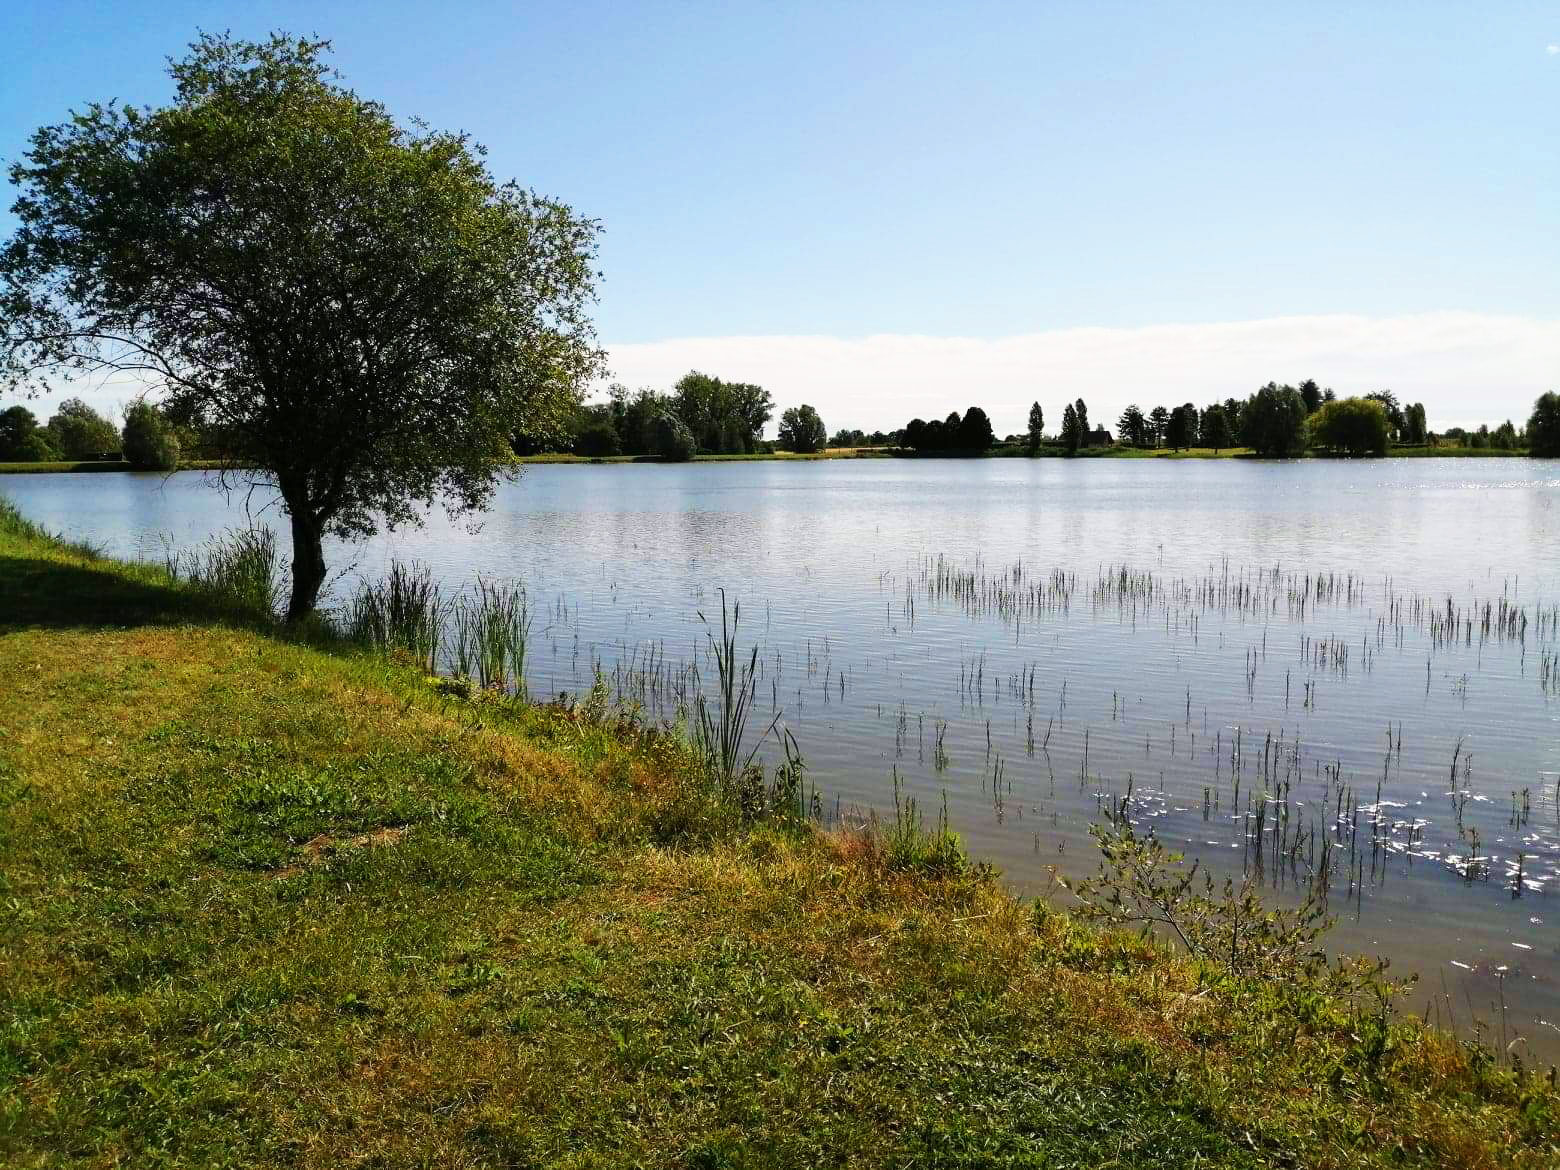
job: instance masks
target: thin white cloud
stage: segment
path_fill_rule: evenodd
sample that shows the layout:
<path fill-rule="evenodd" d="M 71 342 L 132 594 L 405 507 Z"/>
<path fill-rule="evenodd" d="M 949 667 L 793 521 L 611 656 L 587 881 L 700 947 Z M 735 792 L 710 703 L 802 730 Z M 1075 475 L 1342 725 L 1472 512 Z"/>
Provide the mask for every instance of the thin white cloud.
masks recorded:
<path fill-rule="evenodd" d="M 1341 315 L 1284 317 L 1231 323 L 1158 325 L 1138 328 L 1070 328 L 995 339 L 884 334 L 859 338 L 816 336 L 748 336 L 691 338 L 609 346 L 615 378 L 630 386 L 668 387 L 689 368 L 765 385 L 781 408 L 810 402 L 831 428 L 892 429 L 915 417 L 934 418 L 974 404 L 987 409 L 999 434 L 1022 430 L 1031 401 L 1040 401 L 1050 429 L 1058 424 L 1064 403 L 1083 396 L 1093 418 L 1112 423 L 1125 405 L 1198 404 L 1246 395 L 1268 380 L 1297 382 L 1309 376 L 1345 395 L 1391 387 L 1403 401 L 1423 401 L 1432 427 L 1525 420 L 1538 393 L 1560 386 L 1560 321 L 1462 312 L 1442 312 L 1386 318 Z"/>
<path fill-rule="evenodd" d="M 667 389 L 690 368 L 766 386 L 780 409 L 810 402 L 831 428 L 894 429 L 914 417 L 932 418 L 980 404 L 1003 435 L 1024 429 L 1030 402 L 1039 400 L 1053 431 L 1066 401 L 1084 397 L 1093 419 L 1113 426 L 1123 406 L 1211 402 L 1248 394 L 1269 380 L 1297 382 L 1309 376 L 1345 395 L 1391 387 L 1404 402 L 1423 401 L 1432 428 L 1526 419 L 1538 394 L 1560 387 L 1560 321 L 1464 312 L 1445 312 L 1384 318 L 1343 315 L 1282 317 L 1229 323 L 1156 325 L 1136 328 L 1070 328 L 992 339 L 891 334 L 852 338 L 774 335 L 688 338 L 609 346 L 615 381 Z M 66 396 L 79 395 L 112 417 L 148 387 L 139 378 L 119 377 L 80 382 L 25 404 L 45 419 Z M 17 401 L 6 395 L 0 409 Z"/>
<path fill-rule="evenodd" d="M 1560 55 L 1560 44 L 1550 44 L 1546 46 L 1546 53 L 1551 56 Z"/>

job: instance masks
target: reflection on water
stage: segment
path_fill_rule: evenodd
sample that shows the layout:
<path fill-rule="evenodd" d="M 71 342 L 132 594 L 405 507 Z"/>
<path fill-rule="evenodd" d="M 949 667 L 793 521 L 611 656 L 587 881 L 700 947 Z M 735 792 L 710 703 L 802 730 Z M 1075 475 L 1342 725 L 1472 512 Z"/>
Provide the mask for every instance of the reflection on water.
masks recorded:
<path fill-rule="evenodd" d="M 394 557 L 425 562 L 453 588 L 480 576 L 525 581 L 537 616 L 528 683 L 539 694 L 586 689 L 597 672 L 663 715 L 695 684 L 705 631 L 697 616 L 721 587 L 744 604 L 744 637 L 761 645 L 760 699 L 782 710 L 831 806 L 890 804 L 890 771 L 948 813 L 975 853 L 999 862 L 1017 886 L 1042 889 L 1052 866 L 1077 874 L 1094 866 L 1086 829 L 1108 803 L 1128 798 L 1134 819 L 1219 872 L 1257 872 L 1285 896 L 1325 879 L 1341 946 L 1391 956 L 1395 971 L 1420 971 L 1424 996 L 1491 1020 L 1503 990 L 1514 1026 L 1551 1060 L 1560 1053 L 1560 913 L 1550 908 L 1560 889 L 1560 466 L 1516 460 L 1265 463 L 983 460 L 533 468 L 472 523 L 433 513 L 424 528 L 329 552 L 346 577 L 380 575 Z M 195 472 L 168 478 L 122 475 L 0 477 L 0 486 L 31 518 L 119 553 L 156 559 L 244 520 L 245 508 L 276 525 L 263 495 L 225 500 Z"/>

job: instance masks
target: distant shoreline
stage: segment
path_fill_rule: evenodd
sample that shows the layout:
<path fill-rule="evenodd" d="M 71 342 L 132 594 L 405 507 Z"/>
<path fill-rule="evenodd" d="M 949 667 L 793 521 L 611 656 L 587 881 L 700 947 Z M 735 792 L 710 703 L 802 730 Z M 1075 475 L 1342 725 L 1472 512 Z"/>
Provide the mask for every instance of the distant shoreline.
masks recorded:
<path fill-rule="evenodd" d="M 1249 448 L 1229 448 L 1216 451 L 1208 448 L 1170 449 L 1143 449 L 1119 446 L 1084 448 L 1071 455 L 1060 449 L 1044 448 L 1032 456 L 1022 447 L 1000 446 L 982 454 L 946 453 L 920 453 L 901 448 L 837 448 L 810 454 L 786 452 L 694 456 L 693 463 L 722 463 L 763 461 L 794 462 L 857 459 L 951 460 L 1004 458 L 1077 459 L 1163 459 L 1168 460 L 1257 459 Z M 91 473 L 133 472 L 131 465 L 121 461 L 56 461 L 48 462 L 0 462 L 0 474 Z M 1527 450 L 1448 446 L 1432 447 L 1395 447 L 1382 456 L 1367 456 L 1362 459 L 1401 458 L 1527 458 Z M 518 457 L 518 465 L 543 465 L 658 464 L 664 462 L 653 456 L 586 456 L 560 453 Z M 178 470 L 222 470 L 225 464 L 215 460 L 181 461 Z M 1298 459 L 1334 460 L 1341 457 L 1307 452 Z M 227 470 L 243 470 L 228 465 Z"/>

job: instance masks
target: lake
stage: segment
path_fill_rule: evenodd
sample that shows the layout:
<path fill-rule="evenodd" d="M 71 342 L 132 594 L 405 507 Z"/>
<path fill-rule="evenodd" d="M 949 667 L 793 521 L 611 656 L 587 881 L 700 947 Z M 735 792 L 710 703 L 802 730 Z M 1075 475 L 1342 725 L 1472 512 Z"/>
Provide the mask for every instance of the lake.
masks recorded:
<path fill-rule="evenodd" d="M 534 617 L 527 683 L 535 696 L 588 690 L 596 673 L 664 718 L 708 663 L 701 611 L 719 624 L 720 589 L 742 606 L 739 642 L 760 647 L 762 723 L 777 711 L 800 745 L 826 811 L 892 810 L 895 779 L 931 818 L 944 808 L 974 855 L 995 862 L 1018 889 L 1045 892 L 1055 871 L 1083 877 L 1096 867 L 1088 826 L 1123 798 L 1136 824 L 1222 874 L 1259 873 L 1278 899 L 1292 899 L 1325 872 L 1336 947 L 1391 957 L 1394 973 L 1422 976 L 1415 1002 L 1463 1030 L 1476 1018 L 1498 1035 L 1502 997 L 1509 1029 L 1544 1059 L 1560 1060 L 1560 463 L 1512 459 L 1416 459 L 1346 462 L 987 459 L 531 467 L 474 521 L 432 513 L 425 527 L 329 550 L 336 599 L 398 558 L 427 564 L 451 592 L 481 578 L 524 582 Z M 223 496 L 202 472 L 0 476 L 0 491 L 47 528 L 152 561 L 252 519 L 287 531 L 265 494 Z"/>

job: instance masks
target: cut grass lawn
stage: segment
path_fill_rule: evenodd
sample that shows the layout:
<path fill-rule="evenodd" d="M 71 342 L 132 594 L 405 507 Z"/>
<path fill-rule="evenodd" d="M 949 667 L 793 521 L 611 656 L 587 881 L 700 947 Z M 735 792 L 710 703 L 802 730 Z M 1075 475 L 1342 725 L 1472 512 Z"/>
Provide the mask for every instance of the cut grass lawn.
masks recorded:
<path fill-rule="evenodd" d="M 1316 1166 L 1552 1167 L 1560 1154 L 1554 1086 L 1404 1018 L 1387 1025 L 1311 989 L 1230 981 L 1131 936 L 1106 936 L 1062 913 L 1015 900 L 978 868 L 937 876 L 892 863 L 880 835 L 779 824 L 740 825 L 677 739 L 565 708 L 447 697 L 416 670 L 351 650 L 315 648 L 224 617 L 210 599 L 152 569 L 101 560 L 43 537 L 0 505 L 0 992 L 0 1163 L 17 1166 Z"/>

